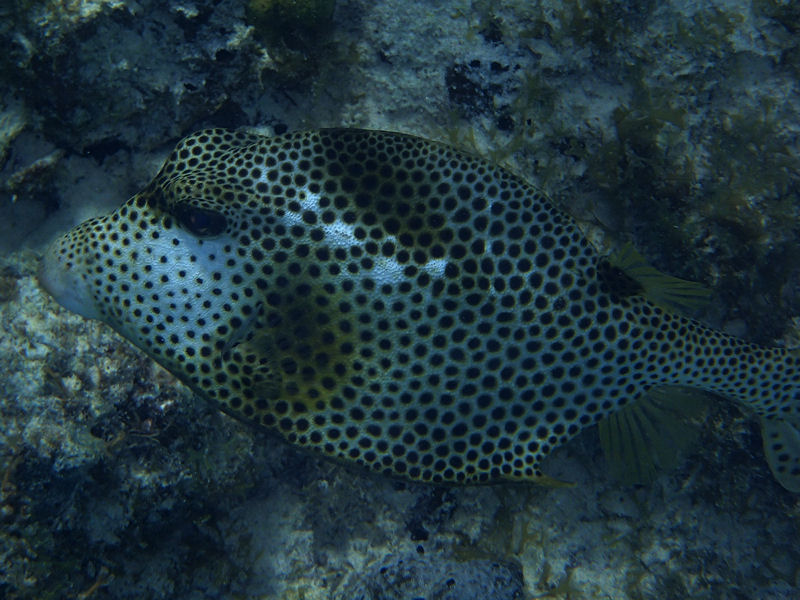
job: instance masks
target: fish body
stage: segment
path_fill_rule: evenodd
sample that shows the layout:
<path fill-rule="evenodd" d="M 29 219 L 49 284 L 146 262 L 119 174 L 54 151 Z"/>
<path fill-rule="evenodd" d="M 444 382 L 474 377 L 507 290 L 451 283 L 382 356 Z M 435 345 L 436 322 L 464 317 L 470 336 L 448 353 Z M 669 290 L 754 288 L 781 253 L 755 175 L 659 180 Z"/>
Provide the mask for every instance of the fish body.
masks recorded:
<path fill-rule="evenodd" d="M 506 169 L 441 144 L 405 134 L 347 129 L 318 130 L 269 138 L 246 132 L 215 129 L 199 132 L 181 141 L 152 182 L 112 214 L 87 221 L 54 243 L 43 259 L 39 281 L 60 302 L 75 312 L 107 323 L 198 393 L 233 416 L 275 430 L 288 441 L 383 472 L 427 482 L 484 482 L 503 478 L 549 481 L 540 466 L 553 449 L 659 386 L 689 386 L 732 398 L 761 418 L 770 467 L 784 486 L 800 492 L 799 360 L 795 351 L 752 345 L 668 312 L 604 275 L 609 268 L 571 220 L 524 180 Z"/>

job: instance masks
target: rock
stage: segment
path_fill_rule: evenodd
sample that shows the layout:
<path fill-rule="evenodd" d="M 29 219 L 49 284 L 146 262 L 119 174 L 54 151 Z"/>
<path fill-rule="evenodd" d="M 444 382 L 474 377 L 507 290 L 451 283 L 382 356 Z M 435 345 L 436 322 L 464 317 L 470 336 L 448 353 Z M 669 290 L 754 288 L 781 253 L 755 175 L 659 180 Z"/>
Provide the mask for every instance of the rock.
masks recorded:
<path fill-rule="evenodd" d="M 390 555 L 364 573 L 355 575 L 345 582 L 342 590 L 337 597 L 342 600 L 514 600 L 523 598 L 524 585 L 521 567 L 516 563 L 500 560 L 479 559 L 462 561 L 435 555 L 423 557 Z"/>

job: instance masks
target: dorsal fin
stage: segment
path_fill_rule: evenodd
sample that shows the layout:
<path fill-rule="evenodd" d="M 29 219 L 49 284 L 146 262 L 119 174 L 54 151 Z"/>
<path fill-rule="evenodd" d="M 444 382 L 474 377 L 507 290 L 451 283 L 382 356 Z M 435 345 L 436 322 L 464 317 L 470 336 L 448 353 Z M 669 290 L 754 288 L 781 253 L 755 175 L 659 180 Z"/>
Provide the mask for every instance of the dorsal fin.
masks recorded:
<path fill-rule="evenodd" d="M 699 423 L 704 418 L 709 402 L 708 396 L 697 390 L 673 386 L 663 386 L 650 391 L 644 396 L 614 413 L 599 423 L 598 428 L 601 443 L 612 473 L 625 484 L 650 482 L 661 471 L 673 468 L 685 454 L 697 437 L 700 430 Z"/>
<path fill-rule="evenodd" d="M 667 309 L 682 312 L 692 311 L 705 305 L 710 299 L 711 291 L 701 284 L 664 274 L 650 265 L 638 251 L 629 242 L 606 259 L 608 266 L 601 275 L 614 293 L 622 295 L 642 295 L 655 304 Z"/>

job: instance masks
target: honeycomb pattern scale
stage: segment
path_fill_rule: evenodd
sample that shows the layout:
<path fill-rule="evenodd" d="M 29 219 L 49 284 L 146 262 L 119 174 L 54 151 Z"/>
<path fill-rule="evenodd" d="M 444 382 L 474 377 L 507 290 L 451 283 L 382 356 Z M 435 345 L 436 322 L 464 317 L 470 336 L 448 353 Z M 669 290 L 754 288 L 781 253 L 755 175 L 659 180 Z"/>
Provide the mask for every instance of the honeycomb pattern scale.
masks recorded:
<path fill-rule="evenodd" d="M 790 351 L 757 347 L 719 333 L 616 289 L 602 274 L 602 260 L 573 222 L 523 179 L 487 161 L 425 139 L 391 132 L 333 129 L 271 137 L 218 129 L 198 132 L 180 142 L 150 185 L 111 215 L 87 221 L 54 244 L 44 258 L 39 280 L 63 305 L 85 316 L 104 321 L 195 390 L 231 415 L 274 430 L 290 442 L 381 471 L 423 481 L 484 482 L 502 478 L 547 481 L 540 464 L 552 450 L 656 385 L 691 385 L 741 401 L 765 419 L 797 419 L 797 357 Z M 795 457 L 786 457 L 784 469 L 797 468 Z"/>

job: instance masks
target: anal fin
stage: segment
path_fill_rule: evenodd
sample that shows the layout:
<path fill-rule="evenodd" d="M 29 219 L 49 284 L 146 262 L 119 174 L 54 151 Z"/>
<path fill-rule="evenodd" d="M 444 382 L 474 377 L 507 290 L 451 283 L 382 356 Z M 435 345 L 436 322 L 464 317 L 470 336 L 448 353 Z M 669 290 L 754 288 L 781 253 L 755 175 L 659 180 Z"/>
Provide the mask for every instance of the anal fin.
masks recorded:
<path fill-rule="evenodd" d="M 612 414 L 598 424 L 600 440 L 611 471 L 619 479 L 625 483 L 646 483 L 653 480 L 659 472 L 670 469 L 677 465 L 699 434 L 699 423 L 705 416 L 709 402 L 706 395 L 696 390 L 674 386 L 663 386 L 649 391 L 646 395 Z"/>

